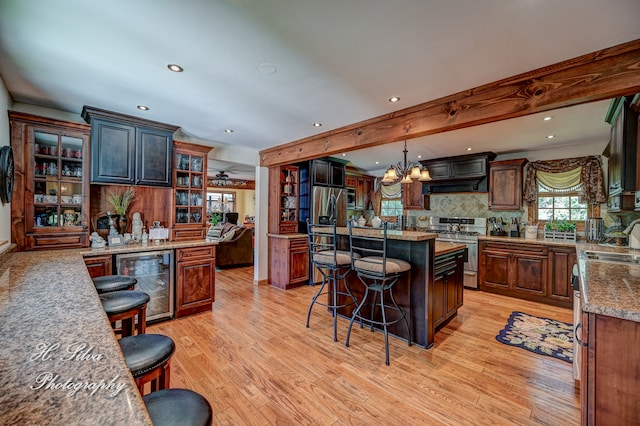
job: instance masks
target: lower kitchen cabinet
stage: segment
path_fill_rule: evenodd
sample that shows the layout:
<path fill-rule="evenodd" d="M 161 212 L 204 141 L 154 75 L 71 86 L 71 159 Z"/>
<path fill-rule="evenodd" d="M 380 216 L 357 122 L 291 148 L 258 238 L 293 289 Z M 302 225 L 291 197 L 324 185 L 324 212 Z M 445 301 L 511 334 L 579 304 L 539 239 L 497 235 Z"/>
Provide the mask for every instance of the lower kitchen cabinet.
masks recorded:
<path fill-rule="evenodd" d="M 433 319 L 433 329 L 438 328 L 457 313 L 457 309 L 463 304 L 463 281 L 464 251 L 460 251 L 436 256 L 434 260 L 434 273 L 432 293 L 432 299 L 431 316 Z"/>
<path fill-rule="evenodd" d="M 491 241 L 480 241 L 479 248 L 479 286 L 481 290 L 570 308 L 572 304 L 572 293 L 570 280 L 573 263 L 575 263 L 575 247 L 557 247 L 550 245 L 527 243 L 519 243 Z"/>
<path fill-rule="evenodd" d="M 296 287 L 306 284 L 309 279 L 309 255 L 308 236 L 301 234 L 295 237 L 284 235 L 269 235 L 269 281 L 271 285 L 284 289 Z"/>
<path fill-rule="evenodd" d="M 203 246 L 201 247 L 196 247 L 176 249 L 176 309 L 175 316 L 179 317 L 210 310 L 212 309 L 212 304 L 215 300 L 215 246 Z"/>
<path fill-rule="evenodd" d="M 640 417 L 640 355 L 638 349 L 640 345 L 640 323 L 608 316 L 584 312 L 582 322 L 583 350 L 582 354 L 581 401 L 582 425 L 626 425 L 637 424 Z"/>
<path fill-rule="evenodd" d="M 87 269 L 92 279 L 101 276 L 112 275 L 112 255 L 104 255 L 102 256 L 98 256 L 84 257 L 84 261 Z"/>

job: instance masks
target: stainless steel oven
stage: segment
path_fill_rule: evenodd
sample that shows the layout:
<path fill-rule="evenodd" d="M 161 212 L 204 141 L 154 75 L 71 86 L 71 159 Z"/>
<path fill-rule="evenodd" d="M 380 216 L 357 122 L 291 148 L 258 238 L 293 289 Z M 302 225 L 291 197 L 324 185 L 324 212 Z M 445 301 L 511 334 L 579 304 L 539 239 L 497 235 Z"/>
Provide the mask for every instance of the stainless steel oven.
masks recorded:
<path fill-rule="evenodd" d="M 478 235 L 486 235 L 486 218 L 432 217 L 429 220 L 429 225 L 425 230 L 438 233 L 436 240 L 446 242 L 452 242 L 466 245 L 467 249 L 467 253 L 466 260 L 464 264 L 464 287 L 478 289 L 478 283 L 477 275 L 478 271 Z"/>

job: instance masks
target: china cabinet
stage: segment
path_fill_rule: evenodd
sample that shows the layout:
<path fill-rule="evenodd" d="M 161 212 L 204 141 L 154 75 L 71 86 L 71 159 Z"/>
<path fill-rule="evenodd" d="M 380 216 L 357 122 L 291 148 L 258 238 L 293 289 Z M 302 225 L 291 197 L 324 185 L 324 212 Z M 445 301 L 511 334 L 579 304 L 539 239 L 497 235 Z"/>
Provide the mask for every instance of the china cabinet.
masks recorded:
<path fill-rule="evenodd" d="M 11 140 L 15 161 L 15 189 L 12 207 L 12 239 L 16 244 L 18 250 L 29 250 L 80 247 L 88 247 L 88 226 L 89 222 L 88 195 L 87 158 L 89 135 L 89 126 L 83 124 L 56 120 L 18 112 L 10 111 L 9 115 L 11 123 Z"/>
<path fill-rule="evenodd" d="M 278 199 L 279 203 L 279 233 L 293 233 L 297 232 L 298 226 L 298 202 L 299 180 L 299 169 L 295 166 L 284 166 L 280 168 L 279 195 Z"/>
<path fill-rule="evenodd" d="M 207 213 L 205 208 L 206 188 L 207 155 L 211 148 L 204 146 L 175 141 L 174 146 L 173 177 L 174 196 L 172 201 L 173 207 L 171 211 L 171 240 L 204 239 L 206 233 Z"/>

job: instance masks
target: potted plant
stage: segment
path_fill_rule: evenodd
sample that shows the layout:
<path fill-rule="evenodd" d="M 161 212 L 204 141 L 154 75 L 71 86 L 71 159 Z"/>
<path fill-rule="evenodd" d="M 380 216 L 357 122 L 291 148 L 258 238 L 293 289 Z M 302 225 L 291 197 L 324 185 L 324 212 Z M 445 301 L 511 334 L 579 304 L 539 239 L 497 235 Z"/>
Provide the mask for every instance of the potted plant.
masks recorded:
<path fill-rule="evenodd" d="M 117 189 L 112 191 L 108 191 L 106 195 L 107 201 L 112 205 L 114 213 L 118 216 L 118 227 L 121 234 L 125 233 L 128 226 L 128 220 L 126 213 L 130 205 L 135 198 L 135 191 L 133 187 L 127 187 L 126 189 L 122 190 Z"/>

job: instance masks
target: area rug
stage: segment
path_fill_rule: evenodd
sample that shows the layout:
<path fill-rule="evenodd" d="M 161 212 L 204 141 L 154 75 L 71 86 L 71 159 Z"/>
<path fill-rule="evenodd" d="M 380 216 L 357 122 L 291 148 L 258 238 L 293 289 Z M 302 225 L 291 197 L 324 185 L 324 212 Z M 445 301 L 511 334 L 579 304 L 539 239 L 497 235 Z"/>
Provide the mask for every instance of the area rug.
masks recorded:
<path fill-rule="evenodd" d="M 509 318 L 506 327 L 495 337 L 499 342 L 510 345 L 520 347 L 535 353 L 550 356 L 571 363 L 573 359 L 573 343 L 574 333 L 572 324 L 541 317 L 533 316 L 525 313 L 514 311 Z"/>

